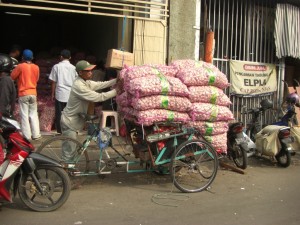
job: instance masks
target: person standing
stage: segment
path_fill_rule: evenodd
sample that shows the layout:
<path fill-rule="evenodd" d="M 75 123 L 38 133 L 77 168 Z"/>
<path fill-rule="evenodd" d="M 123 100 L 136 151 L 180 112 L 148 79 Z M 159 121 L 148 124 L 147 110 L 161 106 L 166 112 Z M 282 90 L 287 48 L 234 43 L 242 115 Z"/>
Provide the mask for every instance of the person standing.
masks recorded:
<path fill-rule="evenodd" d="M 76 69 L 78 73 L 78 77 L 74 81 L 67 104 L 62 113 L 61 120 L 61 124 L 62 134 L 70 137 L 76 139 L 77 132 L 83 129 L 85 123 L 84 119 L 80 117 L 79 113 L 83 113 L 87 114 L 89 102 L 102 102 L 108 99 L 115 97 L 117 93 L 115 89 L 105 92 L 98 93 L 97 91 L 115 85 L 117 79 L 113 79 L 109 81 L 101 82 L 102 81 L 96 82 L 91 80 L 92 76 L 92 70 L 96 67 L 83 59 L 76 64 Z M 63 143 L 62 150 L 62 160 L 66 162 L 70 161 L 74 155 L 75 149 L 67 142 Z"/>
<path fill-rule="evenodd" d="M 77 76 L 77 72 L 76 71 L 75 66 L 70 63 L 71 56 L 71 52 L 69 50 L 65 49 L 61 51 L 60 56 L 60 60 L 61 60 L 58 64 L 54 65 L 51 71 L 49 78 L 52 82 L 52 95 L 51 93 L 52 100 L 55 100 L 55 124 L 57 132 L 61 134 L 62 133 L 60 124 L 61 114 L 61 113 L 65 107 L 69 98 L 70 93 L 73 82 Z"/>
<path fill-rule="evenodd" d="M 15 109 L 16 95 L 16 91 L 15 86 L 13 81 L 9 75 L 12 68 L 13 68 L 13 64 L 12 60 L 8 55 L 0 53 L 0 112 L 4 115 L 10 117 L 13 115 L 14 107 Z"/>
<path fill-rule="evenodd" d="M 41 138 L 38 114 L 37 109 L 37 92 L 36 88 L 39 77 L 39 68 L 36 64 L 32 63 L 33 57 L 33 53 L 30 49 L 25 49 L 22 56 L 23 62 L 18 65 L 11 73 L 11 78 L 17 81 L 20 111 L 21 123 L 21 129 L 24 136 L 29 140 L 31 139 L 34 140 Z"/>
<path fill-rule="evenodd" d="M 17 45 L 13 45 L 9 53 L 10 58 L 11 57 L 13 64 L 13 68 L 15 68 L 19 63 L 18 59 L 19 59 L 21 52 L 21 47 Z"/>

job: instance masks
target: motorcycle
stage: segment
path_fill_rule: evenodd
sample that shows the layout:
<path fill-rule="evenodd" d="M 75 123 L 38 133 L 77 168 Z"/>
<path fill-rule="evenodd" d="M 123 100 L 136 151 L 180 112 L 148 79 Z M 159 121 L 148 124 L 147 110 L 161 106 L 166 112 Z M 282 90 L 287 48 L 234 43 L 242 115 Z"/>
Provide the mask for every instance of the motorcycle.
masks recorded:
<path fill-rule="evenodd" d="M 286 126 L 281 126 L 279 122 L 267 126 L 262 129 L 258 132 L 260 126 L 258 118 L 264 112 L 268 109 L 273 108 L 273 102 L 268 99 L 263 99 L 260 103 L 261 107 L 252 109 L 246 112 L 252 114 L 252 118 L 251 123 L 248 127 L 246 133 L 248 137 L 252 140 L 248 142 L 248 146 L 252 145 L 252 148 L 248 147 L 254 154 L 264 155 L 274 157 L 277 161 L 280 166 L 284 167 L 288 167 L 291 162 L 291 156 L 293 152 L 291 145 L 294 141 L 290 134 L 290 127 Z"/>
<path fill-rule="evenodd" d="M 227 150 L 229 158 L 231 158 L 234 162 L 237 167 L 242 169 L 246 169 L 247 167 L 248 162 L 247 157 L 247 141 L 243 132 L 244 127 L 242 122 L 234 122 L 236 123 L 229 124 L 229 128 L 227 134 Z"/>
<path fill-rule="evenodd" d="M 296 112 L 295 107 L 299 107 L 299 97 L 297 93 L 293 93 L 289 94 L 285 103 L 285 110 L 281 110 L 286 113 L 283 116 L 280 120 L 280 121 L 274 123 L 274 125 L 284 126 L 288 126 L 292 127 L 294 125 L 298 125 L 298 122 L 295 115 L 296 115 Z"/>
<path fill-rule="evenodd" d="M 34 146 L 26 138 L 21 135 L 19 123 L 15 120 L 4 116 L 0 113 L 0 152 L 4 153 L 4 159 L 0 160 L 0 204 L 6 202 L 12 202 L 12 194 L 14 197 L 18 193 L 21 201 L 29 208 L 34 211 L 43 212 L 53 211 L 62 206 L 68 198 L 71 190 L 71 182 L 69 176 L 58 162 L 47 157 L 34 152 Z"/>

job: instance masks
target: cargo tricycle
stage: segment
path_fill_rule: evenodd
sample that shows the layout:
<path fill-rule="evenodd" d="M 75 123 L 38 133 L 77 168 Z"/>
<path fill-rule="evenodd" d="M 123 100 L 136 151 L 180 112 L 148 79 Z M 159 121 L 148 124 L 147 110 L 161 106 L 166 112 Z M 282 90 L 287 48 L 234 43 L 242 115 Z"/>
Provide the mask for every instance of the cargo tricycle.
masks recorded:
<path fill-rule="evenodd" d="M 84 176 L 104 174 L 109 174 L 120 169 L 128 173 L 154 171 L 161 174 L 170 174 L 174 184 L 181 192 L 199 192 L 208 188 L 214 180 L 216 176 L 218 168 L 218 158 L 216 152 L 212 146 L 201 137 L 199 133 L 192 127 L 187 127 L 183 123 L 162 121 L 149 126 L 140 125 L 125 119 L 127 134 L 127 141 L 132 147 L 135 158 L 130 153 L 126 153 L 119 149 L 121 145 L 113 144 L 110 129 L 106 128 L 101 129 L 95 121 L 98 117 L 85 114 L 79 115 L 88 122 L 92 128 L 83 142 L 64 136 L 56 136 L 45 141 L 38 147 L 37 152 L 48 156 L 62 163 L 71 176 Z M 62 162 L 62 148 L 67 146 L 76 150 L 71 162 Z M 96 160 L 90 160 L 90 153 L 97 148 L 98 155 Z"/>

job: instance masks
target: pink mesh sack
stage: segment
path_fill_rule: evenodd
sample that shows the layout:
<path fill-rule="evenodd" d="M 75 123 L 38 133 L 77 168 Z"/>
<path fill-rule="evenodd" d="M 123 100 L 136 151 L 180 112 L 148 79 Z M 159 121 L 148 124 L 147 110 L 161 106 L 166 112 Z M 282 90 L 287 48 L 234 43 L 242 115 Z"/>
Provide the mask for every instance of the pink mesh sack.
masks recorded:
<path fill-rule="evenodd" d="M 152 76 L 150 77 L 145 77 L 137 78 L 133 80 L 130 81 L 132 82 L 125 83 L 125 88 L 130 93 L 136 97 L 139 98 L 146 96 L 155 95 L 163 95 L 178 96 L 187 97 L 189 94 L 187 87 L 177 78 L 172 77 L 168 76 Z M 127 83 L 128 87 L 126 87 Z"/>
<path fill-rule="evenodd" d="M 132 97 L 129 93 L 125 92 L 121 93 L 121 94 L 116 96 L 116 102 L 118 105 L 119 106 L 130 106 L 131 101 Z"/>
<path fill-rule="evenodd" d="M 223 133 L 223 134 L 214 135 L 210 136 L 204 136 L 205 140 L 209 142 L 215 149 L 218 153 L 222 153 L 227 154 L 227 133 Z"/>
<path fill-rule="evenodd" d="M 209 136 L 210 135 L 215 135 L 225 133 L 228 131 L 228 122 L 218 121 L 218 122 L 200 121 L 192 121 L 187 123 L 188 126 L 193 127 L 199 131 L 203 135 Z"/>
<path fill-rule="evenodd" d="M 138 78 L 144 77 L 161 75 L 162 76 L 170 76 L 175 77 L 176 73 L 177 75 L 178 70 L 176 67 L 164 65 L 142 65 L 144 66 L 140 66 L 132 67 L 128 68 L 126 72 L 125 79 L 128 81 Z"/>
<path fill-rule="evenodd" d="M 148 96 L 140 98 L 132 98 L 131 101 L 131 105 L 134 109 L 138 110 L 159 109 L 165 109 L 183 112 L 185 112 L 189 111 L 191 107 L 191 103 L 188 98 L 184 97 L 174 96 L 154 95 L 152 96 Z"/>
<path fill-rule="evenodd" d="M 138 124 L 142 124 L 148 126 L 148 125 L 152 125 L 155 122 L 163 121 L 178 122 L 186 122 L 190 120 L 190 118 L 188 114 L 183 112 L 179 112 L 162 109 L 150 109 L 152 110 L 138 111 L 136 113 L 136 121 Z"/>
<path fill-rule="evenodd" d="M 190 93 L 189 98 L 191 102 L 198 102 L 209 103 L 218 105 L 227 106 L 231 104 L 231 102 L 227 95 L 220 89 L 216 87 L 212 86 L 190 86 L 188 89 Z"/>
<path fill-rule="evenodd" d="M 193 121 L 228 121 L 234 119 L 233 115 L 229 108 L 225 106 L 220 106 L 208 103 L 192 103 L 192 108 L 190 112 L 189 113 L 190 116 Z"/>
<path fill-rule="evenodd" d="M 221 89 L 226 89 L 229 85 L 228 80 L 225 74 L 224 74 L 216 67 L 212 64 L 201 61 L 189 60 L 177 60 L 173 62 L 172 61 L 171 66 L 177 67 L 179 70 L 176 76 L 177 77 L 186 85 L 189 86 L 215 86 Z"/>

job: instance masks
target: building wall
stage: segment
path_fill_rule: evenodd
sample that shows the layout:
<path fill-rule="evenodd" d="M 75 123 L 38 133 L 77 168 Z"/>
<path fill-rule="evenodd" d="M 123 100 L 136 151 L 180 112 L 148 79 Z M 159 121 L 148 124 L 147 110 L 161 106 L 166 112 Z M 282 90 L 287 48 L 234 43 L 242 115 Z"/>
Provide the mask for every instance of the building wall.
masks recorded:
<path fill-rule="evenodd" d="M 194 25 L 195 27 L 196 0 L 169 0 L 170 7 L 169 5 L 170 11 L 169 29 L 168 40 L 168 62 L 178 59 L 187 59 L 185 58 L 194 59 L 195 43 L 195 30 Z"/>

